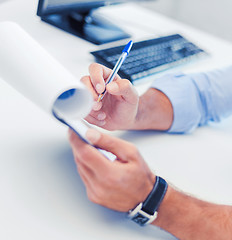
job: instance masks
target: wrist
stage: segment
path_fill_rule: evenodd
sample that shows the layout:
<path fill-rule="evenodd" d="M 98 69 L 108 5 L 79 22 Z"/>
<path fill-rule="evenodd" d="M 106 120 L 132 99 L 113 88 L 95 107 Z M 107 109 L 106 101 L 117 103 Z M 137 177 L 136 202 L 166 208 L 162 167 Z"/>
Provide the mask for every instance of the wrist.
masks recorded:
<path fill-rule="evenodd" d="M 144 201 L 139 203 L 135 208 L 129 211 L 129 215 L 128 215 L 133 221 L 142 226 L 146 225 L 153 222 L 157 217 L 159 207 L 162 202 L 167 190 L 168 186 L 167 182 L 162 178 L 158 176 L 156 176 L 156 180 L 154 185 L 152 189 Z"/>
<path fill-rule="evenodd" d="M 149 88 L 147 92 L 140 97 L 139 102 L 138 110 L 134 121 L 134 124 L 132 124 L 131 129 L 138 130 L 146 130 L 150 129 L 157 130 L 163 130 L 163 131 L 167 130 L 171 127 L 173 120 L 173 110 L 172 105 L 169 99 L 165 94 L 158 90 L 153 88 Z"/>

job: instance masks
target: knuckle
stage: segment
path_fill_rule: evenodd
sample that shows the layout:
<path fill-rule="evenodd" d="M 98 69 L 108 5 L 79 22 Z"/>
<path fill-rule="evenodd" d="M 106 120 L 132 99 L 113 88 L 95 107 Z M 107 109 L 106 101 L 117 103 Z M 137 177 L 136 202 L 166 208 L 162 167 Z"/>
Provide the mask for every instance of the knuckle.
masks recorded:
<path fill-rule="evenodd" d="M 95 189 L 93 193 L 92 191 L 90 195 L 89 194 L 89 199 L 93 202 L 97 204 L 101 204 L 100 205 L 104 203 L 104 198 L 105 200 L 108 191 L 107 190 L 104 186 L 101 185 L 96 187 L 95 185 Z"/>
<path fill-rule="evenodd" d="M 86 159 L 87 160 L 90 156 L 89 157 L 90 152 L 87 146 L 85 145 L 83 146 L 78 150 L 79 154 L 78 154 L 80 159 Z"/>
<path fill-rule="evenodd" d="M 132 86 L 131 82 L 129 80 L 125 79 L 122 81 L 122 85 L 124 89 L 130 89 Z"/>
<path fill-rule="evenodd" d="M 96 204 L 98 204 L 98 200 L 95 194 L 94 194 L 90 191 L 87 190 L 87 196 L 90 201 Z"/>
<path fill-rule="evenodd" d="M 98 189 L 95 194 L 95 201 L 99 204 L 103 201 L 105 193 L 105 192 L 102 188 L 98 188 Z"/>
<path fill-rule="evenodd" d="M 128 157 L 134 159 L 135 157 L 136 159 L 139 154 L 138 150 L 133 144 L 129 143 L 128 150 L 127 151 L 127 155 Z"/>
<path fill-rule="evenodd" d="M 82 83 L 86 83 L 89 79 L 89 76 L 85 75 L 87 76 L 83 76 L 80 80 Z"/>
<path fill-rule="evenodd" d="M 100 65 L 97 63 L 91 63 L 89 66 L 89 71 L 93 70 L 94 69 Z"/>
<path fill-rule="evenodd" d="M 80 81 L 86 86 L 84 87 L 88 87 L 87 88 L 94 96 L 93 86 L 92 88 L 91 80 L 90 76 L 86 76 L 82 78 L 81 79 Z"/>
<path fill-rule="evenodd" d="M 125 87 L 130 88 L 128 87 L 132 87 L 132 86 L 131 82 L 127 79 L 124 79 L 123 82 L 125 86 Z"/>

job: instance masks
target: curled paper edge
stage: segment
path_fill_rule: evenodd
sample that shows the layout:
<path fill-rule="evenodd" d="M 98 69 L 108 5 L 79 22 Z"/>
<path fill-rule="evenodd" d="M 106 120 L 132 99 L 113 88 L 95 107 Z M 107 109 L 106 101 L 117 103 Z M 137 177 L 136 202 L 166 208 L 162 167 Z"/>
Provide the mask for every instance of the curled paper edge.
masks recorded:
<path fill-rule="evenodd" d="M 31 37 L 31 36 L 16 23 L 7 21 L 7 22 L 0 22 L 0 77 L 23 95 L 50 114 L 54 113 L 53 112 L 54 105 L 59 97 L 66 92 L 76 88 L 76 93 L 79 91 L 80 95 L 75 95 L 75 99 L 73 99 L 77 105 L 73 110 L 77 113 L 73 114 L 79 117 L 85 117 L 90 112 L 92 103 L 92 97 L 90 93 L 81 82 L 66 69 Z"/>

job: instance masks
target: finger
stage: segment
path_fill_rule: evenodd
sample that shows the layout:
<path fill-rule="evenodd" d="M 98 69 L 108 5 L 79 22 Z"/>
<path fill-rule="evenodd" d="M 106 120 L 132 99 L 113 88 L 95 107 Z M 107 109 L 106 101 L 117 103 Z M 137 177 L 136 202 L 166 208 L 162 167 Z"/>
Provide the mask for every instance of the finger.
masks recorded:
<path fill-rule="evenodd" d="M 106 113 L 103 111 L 91 111 L 89 115 L 90 116 L 96 119 L 97 120 L 101 121 L 106 119 Z"/>
<path fill-rule="evenodd" d="M 78 172 L 85 186 L 87 195 L 89 199 L 90 200 L 97 203 L 95 199 L 96 199 L 95 188 L 95 180 L 94 180 L 90 182 L 88 178 L 85 174 L 85 173 L 82 169 L 81 167 L 79 170 L 78 168 Z"/>
<path fill-rule="evenodd" d="M 84 119 L 89 123 L 100 127 L 103 127 L 106 123 L 106 121 L 104 120 L 99 120 L 93 116 L 89 115 Z"/>
<path fill-rule="evenodd" d="M 92 110 L 97 111 L 99 111 L 102 107 L 102 102 L 101 101 L 99 102 L 95 101 L 92 106 Z"/>
<path fill-rule="evenodd" d="M 91 169 L 90 169 L 84 164 L 77 160 L 77 158 L 75 158 L 76 166 L 77 166 L 77 170 L 80 176 L 86 187 L 86 188 L 91 189 L 95 188 L 93 187 L 93 183 L 94 183 L 96 178 L 95 175 Z"/>
<path fill-rule="evenodd" d="M 88 175 L 90 175 L 90 173 L 85 169 L 84 169 L 83 165 L 84 167 L 83 163 L 81 166 L 81 163 L 76 164 L 77 166 L 77 170 L 80 176 L 86 187 L 91 185 L 90 184 L 90 183 Z"/>
<path fill-rule="evenodd" d="M 139 99 L 138 94 L 136 90 L 133 86 L 129 80 L 124 79 L 120 79 L 116 81 L 114 81 L 110 83 L 106 86 L 107 92 L 113 95 L 117 95 L 117 96 L 121 95 L 122 98 L 126 101 L 131 104 L 137 104 Z"/>
<path fill-rule="evenodd" d="M 71 146 L 75 156 L 79 159 L 79 161 L 83 163 L 89 168 L 96 174 L 105 174 L 103 173 L 109 172 L 108 171 L 110 167 L 110 161 L 100 153 L 97 149 L 81 140 L 73 131 L 69 131 L 69 138 Z"/>
<path fill-rule="evenodd" d="M 87 87 L 92 94 L 93 97 L 95 101 L 93 103 L 92 108 L 94 111 L 98 111 L 100 110 L 102 106 L 102 102 L 97 102 L 97 100 L 99 95 L 96 91 L 93 85 L 92 84 L 90 77 L 91 76 L 86 76 L 82 77 L 80 81 Z"/>
<path fill-rule="evenodd" d="M 123 140 L 116 138 L 112 136 L 101 133 L 94 129 L 88 129 L 87 133 L 86 134 L 86 138 L 94 145 L 100 148 L 110 152 L 114 154 L 121 160 L 126 160 L 131 159 L 131 155 L 132 157 L 136 152 L 137 154 L 137 150 L 134 146 L 134 145 Z"/>
<path fill-rule="evenodd" d="M 105 89 L 105 82 L 109 76 L 111 74 L 112 70 L 102 65 L 95 63 L 94 63 L 89 66 L 89 69 L 91 81 L 94 87 L 99 94 L 103 92 Z M 117 75 L 115 78 L 115 80 L 117 80 L 121 78 Z"/>
<path fill-rule="evenodd" d="M 85 76 L 83 77 L 82 77 L 80 81 L 89 89 L 92 94 L 93 98 L 96 100 L 98 99 L 98 95 L 96 91 L 95 90 L 94 86 L 93 86 L 91 81 L 90 76 Z"/>

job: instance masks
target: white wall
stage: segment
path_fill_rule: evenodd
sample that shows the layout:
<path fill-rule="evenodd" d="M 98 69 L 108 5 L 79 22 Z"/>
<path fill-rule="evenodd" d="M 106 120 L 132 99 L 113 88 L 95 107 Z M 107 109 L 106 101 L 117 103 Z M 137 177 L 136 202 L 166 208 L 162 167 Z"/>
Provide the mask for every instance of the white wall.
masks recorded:
<path fill-rule="evenodd" d="M 231 25 L 232 21 L 232 0 L 159 0 L 143 4 L 150 8 L 174 18 L 209 32 L 232 41 L 232 29 Z"/>

